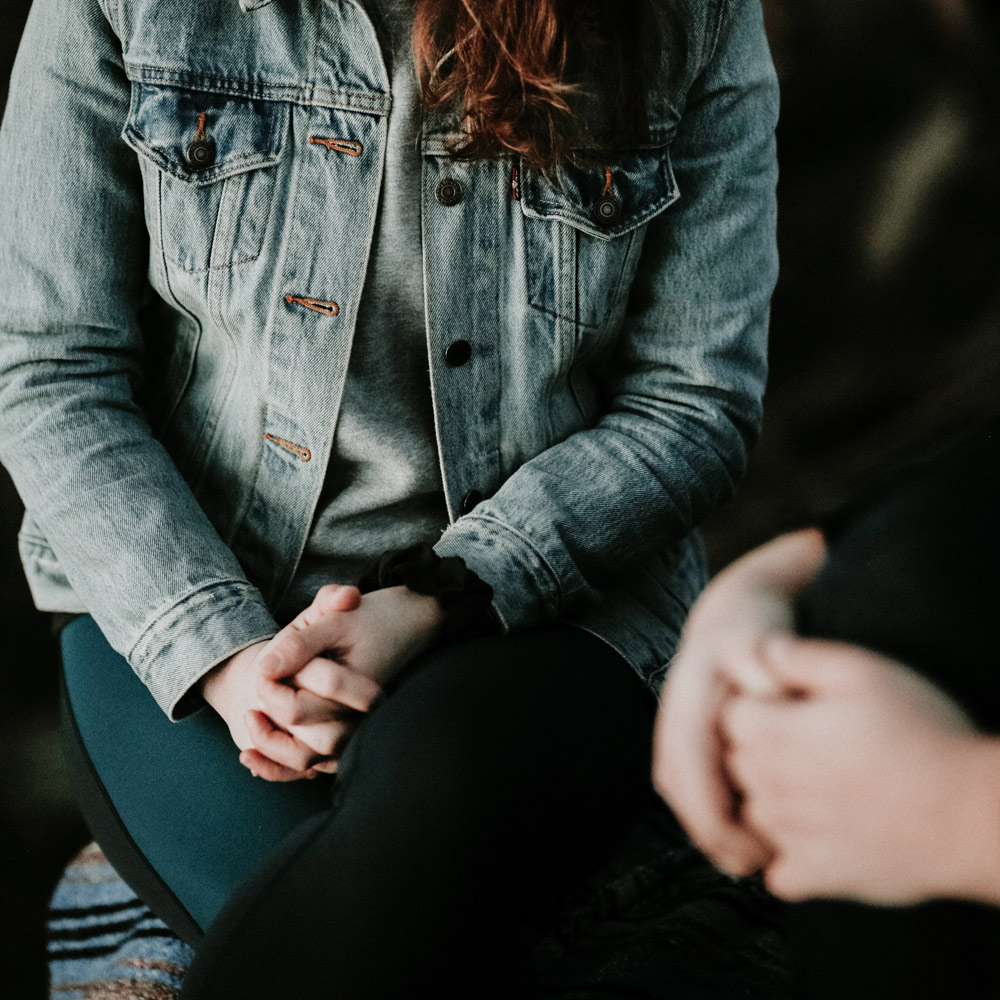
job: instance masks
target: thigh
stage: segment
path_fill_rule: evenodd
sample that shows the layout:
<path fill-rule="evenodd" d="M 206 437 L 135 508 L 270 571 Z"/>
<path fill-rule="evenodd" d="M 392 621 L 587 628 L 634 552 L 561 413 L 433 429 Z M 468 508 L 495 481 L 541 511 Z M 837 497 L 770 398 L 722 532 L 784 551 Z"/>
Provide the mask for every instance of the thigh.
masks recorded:
<path fill-rule="evenodd" d="M 332 982 L 344 1000 L 407 996 L 466 996 L 485 968 L 514 974 L 524 956 L 511 930 L 518 916 L 551 903 L 609 853 L 651 791 L 649 762 L 654 700 L 623 660 L 602 641 L 573 627 L 555 626 L 522 633 L 443 646 L 423 655 L 358 731 L 343 757 L 332 809 L 285 844 L 224 911 L 199 952 L 184 990 L 187 1000 L 215 997 L 223 987 L 248 1000 L 292 992 L 301 1000 L 328 997 Z"/>
<path fill-rule="evenodd" d="M 238 762 L 238 753 L 224 724 L 209 708 L 176 723 L 170 722 L 125 661 L 109 645 L 89 615 L 68 624 L 61 635 L 64 670 L 64 728 L 68 755 L 84 814 L 111 861 L 147 903 L 187 940 L 196 941 L 237 887 L 295 826 L 329 806 L 331 781 L 324 779 L 281 786 L 256 779 Z"/>
<path fill-rule="evenodd" d="M 462 804 L 455 823 L 479 813 L 502 826 L 534 825 L 522 817 L 536 811 L 558 825 L 565 817 L 592 817 L 594 824 L 607 823 L 617 801 L 648 792 L 654 698 L 622 658 L 600 639 L 574 626 L 555 625 L 499 637 L 492 637 L 440 647 L 423 656 L 367 722 L 345 754 L 341 770 L 346 783 L 353 782 L 355 766 L 367 783 L 422 788 L 418 801 L 450 795 Z M 560 853 L 578 845 L 560 844 Z"/>

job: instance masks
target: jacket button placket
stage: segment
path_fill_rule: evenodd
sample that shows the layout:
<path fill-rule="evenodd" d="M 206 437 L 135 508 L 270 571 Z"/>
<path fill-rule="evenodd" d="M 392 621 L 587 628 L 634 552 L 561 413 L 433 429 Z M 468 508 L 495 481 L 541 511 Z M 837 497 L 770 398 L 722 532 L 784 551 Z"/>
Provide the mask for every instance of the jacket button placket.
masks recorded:
<path fill-rule="evenodd" d="M 453 368 L 463 366 L 471 359 L 472 353 L 472 345 L 466 340 L 460 339 L 449 344 L 445 350 L 444 355 L 446 365 Z"/>
<path fill-rule="evenodd" d="M 483 494 L 478 489 L 471 489 L 462 498 L 460 506 L 460 511 L 461 515 L 466 515 L 472 512 L 483 500 Z"/>

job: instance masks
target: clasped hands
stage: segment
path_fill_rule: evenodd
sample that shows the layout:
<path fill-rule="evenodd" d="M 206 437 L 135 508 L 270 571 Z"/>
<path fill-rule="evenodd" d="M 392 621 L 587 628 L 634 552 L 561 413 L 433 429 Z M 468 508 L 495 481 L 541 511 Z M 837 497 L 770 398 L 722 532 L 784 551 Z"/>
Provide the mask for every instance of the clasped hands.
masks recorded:
<path fill-rule="evenodd" d="M 793 599 L 818 571 L 827 554 L 821 533 L 808 530 L 780 537 L 742 558 L 713 580 L 692 611 L 664 689 L 656 729 L 653 781 L 698 846 L 721 868 L 737 876 L 762 871 L 769 889 L 783 898 L 838 897 L 898 905 L 942 896 L 1000 901 L 1000 741 L 977 731 L 962 710 L 936 687 L 904 665 L 857 646 L 800 638 L 794 634 Z"/>
<path fill-rule="evenodd" d="M 269 641 L 256 643 L 235 654 L 205 677 L 201 687 L 204 698 L 225 721 L 240 752 L 240 761 L 257 776 L 272 781 L 291 781 L 336 771 L 338 760 L 358 725 L 382 698 L 385 684 L 434 640 L 444 617 L 437 599 L 396 586 L 363 594 L 354 586 L 328 585 L 318 591 L 311 605 Z"/>

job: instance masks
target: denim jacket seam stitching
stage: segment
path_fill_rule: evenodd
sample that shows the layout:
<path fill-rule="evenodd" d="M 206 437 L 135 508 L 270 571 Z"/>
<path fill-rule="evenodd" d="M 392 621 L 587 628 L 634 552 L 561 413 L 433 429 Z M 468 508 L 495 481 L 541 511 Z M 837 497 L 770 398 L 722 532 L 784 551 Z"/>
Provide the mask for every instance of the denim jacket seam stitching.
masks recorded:
<path fill-rule="evenodd" d="M 276 161 L 275 157 L 280 157 L 280 153 L 264 154 L 257 152 L 240 154 L 227 158 L 224 164 L 220 164 L 220 169 L 204 175 L 206 179 L 204 183 L 194 185 L 205 187 L 234 175 L 225 171 L 227 167 L 238 165 L 253 161 L 260 160 L 260 167 L 272 166 Z M 168 169 L 167 172 L 182 180 L 191 180 L 190 176 L 172 171 Z M 142 138 L 145 143 L 153 143 L 150 139 L 135 129 L 136 134 Z M 169 163 L 171 159 L 164 155 L 164 159 Z M 155 150 L 156 146 L 150 146 Z"/>
<path fill-rule="evenodd" d="M 724 29 L 724 25 L 731 12 L 731 0 L 719 0 L 714 33 L 712 37 L 711 45 L 703 64 L 703 68 L 708 66 L 715 58 L 722 35 Z"/>
<path fill-rule="evenodd" d="M 323 101 L 315 99 L 325 94 L 334 99 L 339 97 L 368 105 L 361 109 L 377 114 L 388 115 L 390 98 L 386 95 L 363 91 L 320 87 L 313 85 L 304 86 L 290 82 L 268 83 L 261 81 L 242 82 L 232 79 L 191 73 L 185 70 L 172 70 L 150 64 L 125 62 L 125 70 L 131 82 L 162 83 L 259 99 L 272 100 L 263 91 L 281 91 L 288 95 L 284 99 L 291 103 L 310 105 L 323 105 Z"/>
<path fill-rule="evenodd" d="M 213 292 L 218 292 L 217 280 L 219 270 L 229 270 L 221 265 L 216 265 L 208 279 L 206 298 L 213 325 L 221 331 L 229 346 L 229 350 L 225 351 L 225 361 L 219 384 L 208 405 L 206 417 L 192 446 L 192 455 L 196 463 L 192 470 L 189 482 L 193 493 L 199 498 L 203 495 L 204 484 L 211 468 L 211 457 L 222 429 L 221 415 L 232 393 L 238 367 L 233 360 L 237 343 L 237 339 L 221 314 L 222 293 L 218 294 L 213 304 Z M 228 235 L 224 239 L 228 244 Z"/>
<path fill-rule="evenodd" d="M 280 162 L 281 150 L 275 153 L 265 154 L 254 152 L 231 157 L 221 164 L 219 170 L 210 174 L 205 182 L 191 184 L 195 187 L 207 187 L 241 173 L 250 172 L 245 170 L 231 171 L 231 167 L 259 160 L 256 169 L 266 169 Z M 123 138 L 130 133 L 137 141 L 141 149 L 135 152 L 141 152 L 151 164 L 166 173 L 184 182 L 191 183 L 191 176 L 170 168 L 171 159 L 163 153 L 159 154 L 166 165 L 161 165 L 156 155 L 159 151 L 150 137 L 133 122 L 129 121 L 122 133 Z"/>
<path fill-rule="evenodd" d="M 97 0 L 106 20 L 116 35 L 120 37 L 120 13 L 118 0 Z"/>
<path fill-rule="evenodd" d="M 163 244 L 162 221 L 163 210 L 161 185 L 157 183 L 157 227 L 159 242 L 157 248 L 159 257 L 162 264 L 164 288 L 175 308 L 188 318 L 196 328 L 197 334 L 187 362 L 185 378 L 169 405 L 163 412 L 163 419 L 158 432 L 161 436 L 165 434 L 188 389 L 196 361 L 199 343 L 205 332 L 204 325 L 199 317 L 186 306 L 182 304 L 171 281 L 168 261 L 175 263 L 167 254 Z"/>
<path fill-rule="evenodd" d="M 604 242 L 610 242 L 628 235 L 650 221 L 657 215 L 676 201 L 675 191 L 671 191 L 650 204 L 634 217 L 628 220 L 627 227 L 601 233 L 579 216 L 566 213 L 564 204 L 538 199 L 533 210 L 541 212 L 545 211 L 549 213 L 541 218 L 563 222 Z M 531 217 L 526 205 L 525 214 Z"/>
<path fill-rule="evenodd" d="M 153 615 L 150 621 L 130 647 L 126 659 L 132 662 L 132 658 L 137 655 L 140 648 L 163 623 L 168 618 L 177 617 L 176 613 L 202 603 L 207 603 L 211 596 L 209 592 L 223 588 L 229 588 L 236 592 L 254 590 L 251 583 L 228 577 L 221 577 L 200 584 L 169 604 L 161 606 Z"/>
<path fill-rule="evenodd" d="M 577 318 L 570 316 L 566 316 L 556 311 L 529 299 L 527 303 L 527 307 L 544 315 L 553 319 L 565 321 L 572 323 L 578 323 L 580 326 L 590 330 L 599 330 L 603 329 L 603 324 L 596 324 Z"/>

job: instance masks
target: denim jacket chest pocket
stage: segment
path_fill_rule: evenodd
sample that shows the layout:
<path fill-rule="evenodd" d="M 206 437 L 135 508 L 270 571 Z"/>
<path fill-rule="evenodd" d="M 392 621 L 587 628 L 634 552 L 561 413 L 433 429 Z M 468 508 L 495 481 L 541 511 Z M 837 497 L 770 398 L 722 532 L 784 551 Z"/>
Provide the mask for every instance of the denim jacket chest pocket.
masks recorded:
<path fill-rule="evenodd" d="M 161 249 L 166 259 L 186 272 L 201 272 L 253 261 L 260 255 L 271 215 L 275 192 L 276 165 L 281 157 L 289 120 L 288 104 L 278 101 L 133 81 L 130 114 L 121 136 L 140 156 L 147 224 L 153 244 Z"/>
<path fill-rule="evenodd" d="M 666 146 L 619 152 L 612 156 L 580 165 L 563 166 L 547 176 L 540 171 L 522 167 L 518 194 L 525 221 L 525 262 L 529 306 L 574 324 L 580 333 L 615 326 L 614 319 L 624 307 L 625 294 L 635 270 L 646 224 L 680 197 Z"/>

